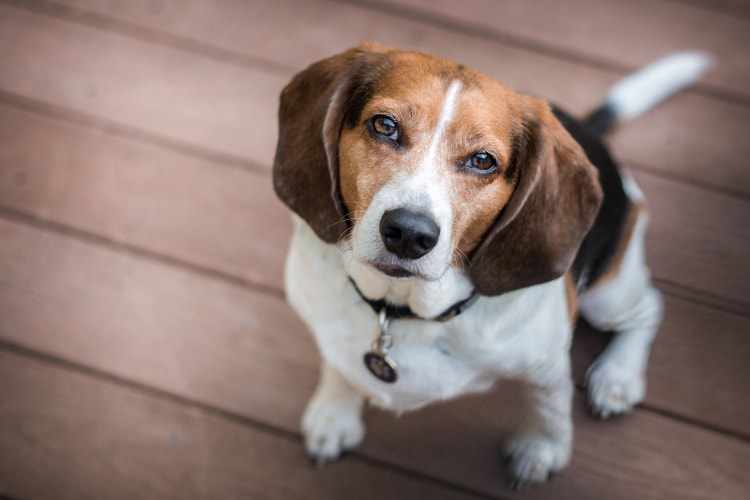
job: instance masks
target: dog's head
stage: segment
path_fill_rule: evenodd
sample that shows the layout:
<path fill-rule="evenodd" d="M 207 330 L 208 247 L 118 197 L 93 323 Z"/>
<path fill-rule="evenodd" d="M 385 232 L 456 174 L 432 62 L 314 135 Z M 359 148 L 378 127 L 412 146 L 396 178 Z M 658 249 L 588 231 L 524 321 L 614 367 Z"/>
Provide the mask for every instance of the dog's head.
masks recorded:
<path fill-rule="evenodd" d="M 478 293 L 494 295 L 548 281 L 565 274 L 596 214 L 602 196 L 595 169 L 543 100 L 521 95 L 492 78 L 450 62 L 422 54 L 394 50 L 369 43 L 316 63 L 297 75 L 282 92 L 279 115 L 280 129 L 274 168 L 274 186 L 279 197 L 311 226 L 321 239 L 332 244 L 345 239 L 351 244 L 355 260 L 393 278 L 438 280 L 450 266 L 464 267 Z"/>

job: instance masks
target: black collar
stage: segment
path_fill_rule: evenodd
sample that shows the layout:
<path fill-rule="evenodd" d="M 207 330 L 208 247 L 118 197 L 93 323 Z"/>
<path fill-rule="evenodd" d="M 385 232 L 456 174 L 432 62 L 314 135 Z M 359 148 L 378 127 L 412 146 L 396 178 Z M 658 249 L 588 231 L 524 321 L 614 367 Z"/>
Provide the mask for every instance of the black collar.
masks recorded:
<path fill-rule="evenodd" d="M 456 303 L 434 318 L 425 318 L 420 316 L 415 313 L 407 306 L 398 306 L 388 303 L 385 299 L 373 300 L 364 296 L 357 286 L 353 279 L 349 278 L 354 288 L 360 296 L 373 310 L 377 315 L 384 309 L 387 319 L 416 319 L 445 322 L 453 318 L 467 309 L 476 301 L 479 296 L 475 291 L 467 298 Z"/>

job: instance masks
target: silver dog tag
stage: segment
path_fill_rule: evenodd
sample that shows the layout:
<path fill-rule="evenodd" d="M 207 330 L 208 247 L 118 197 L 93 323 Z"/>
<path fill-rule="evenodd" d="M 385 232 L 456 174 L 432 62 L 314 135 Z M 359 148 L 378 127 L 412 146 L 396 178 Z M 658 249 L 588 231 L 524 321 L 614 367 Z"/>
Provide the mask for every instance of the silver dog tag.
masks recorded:
<path fill-rule="evenodd" d="M 364 362 L 369 371 L 377 378 L 386 383 L 395 383 L 398 377 L 396 369 L 396 364 L 389 358 L 385 352 L 373 351 L 367 352 L 364 356 Z"/>
<path fill-rule="evenodd" d="M 396 367 L 396 363 L 387 355 L 388 350 L 392 344 L 392 339 L 388 332 L 388 319 L 384 308 L 379 312 L 379 331 L 378 336 L 373 343 L 371 350 L 366 353 L 363 358 L 364 363 L 368 370 L 378 379 L 386 383 L 395 383 L 398 378 Z"/>

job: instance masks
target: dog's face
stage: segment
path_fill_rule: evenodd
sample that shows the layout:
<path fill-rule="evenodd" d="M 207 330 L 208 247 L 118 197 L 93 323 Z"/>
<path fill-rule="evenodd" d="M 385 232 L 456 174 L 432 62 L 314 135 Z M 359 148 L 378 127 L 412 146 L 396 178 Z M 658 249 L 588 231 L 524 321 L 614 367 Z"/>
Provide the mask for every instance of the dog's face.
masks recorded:
<path fill-rule="evenodd" d="M 437 280 L 449 266 L 465 264 L 508 201 L 517 183 L 517 170 L 514 166 L 514 146 L 520 143 L 515 134 L 523 133 L 519 96 L 498 82 L 452 63 L 411 53 L 399 53 L 394 56 L 392 68 L 371 87 L 372 95 L 346 119 L 338 144 L 339 180 L 341 195 L 352 225 L 350 236 L 354 259 L 391 277 Z M 414 79 L 415 71 L 422 77 Z"/>
<path fill-rule="evenodd" d="M 492 295 L 553 279 L 566 272 L 597 211 L 601 195 L 595 171 L 580 148 L 557 121 L 545 102 L 519 94 L 488 76 L 435 57 L 367 44 L 315 64 L 295 77 L 281 94 L 280 131 L 274 168 L 274 181 L 277 194 L 314 229 L 325 242 L 351 244 L 354 259 L 392 279 L 438 280 L 450 265 L 464 268 L 478 292 Z"/>

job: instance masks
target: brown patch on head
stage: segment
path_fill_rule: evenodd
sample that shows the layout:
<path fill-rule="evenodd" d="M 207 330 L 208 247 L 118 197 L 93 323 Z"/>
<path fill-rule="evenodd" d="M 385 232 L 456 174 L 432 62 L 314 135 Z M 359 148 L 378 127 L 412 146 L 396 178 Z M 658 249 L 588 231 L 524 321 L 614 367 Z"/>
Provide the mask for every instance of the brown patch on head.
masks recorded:
<path fill-rule="evenodd" d="M 489 153 L 497 162 L 497 170 L 489 174 L 479 173 L 464 169 L 455 176 L 452 197 L 454 220 L 454 242 L 461 256 L 471 256 L 512 195 L 518 180 L 516 164 L 518 153 L 517 149 L 524 132 L 522 119 L 523 115 L 519 96 L 509 88 L 490 78 L 478 73 L 470 72 L 471 78 L 461 97 L 459 111 L 450 129 L 452 156 L 459 159 L 471 159 L 472 155 L 479 153 Z"/>
<path fill-rule="evenodd" d="M 340 181 L 342 200 L 355 219 L 364 213 L 377 192 L 397 175 L 410 174 L 420 163 L 420 153 L 424 153 L 426 145 L 436 124 L 445 95 L 446 83 L 441 76 L 449 63 L 422 54 L 403 52 L 389 54 L 389 70 L 368 88 L 369 100 L 351 113 L 346 126 L 342 131 L 339 142 Z M 396 141 L 384 140 L 374 132 L 371 120 L 377 115 L 387 116 L 398 125 L 399 137 Z"/>
<path fill-rule="evenodd" d="M 438 161 L 431 165 L 441 183 L 447 187 L 448 199 L 454 218 L 452 226 L 453 262 L 458 263 L 471 255 L 508 200 L 517 182 L 516 150 L 523 132 L 521 98 L 509 88 L 487 76 L 451 62 L 420 54 L 400 52 L 389 54 L 389 68 L 368 90 L 369 101 L 353 112 L 342 131 L 339 143 L 340 186 L 342 198 L 354 223 L 366 211 L 375 195 L 396 177 L 406 177 L 422 165 L 436 131 L 441 112 L 446 104 L 446 94 L 452 82 L 460 82 L 460 88 L 451 120 L 441 136 L 438 146 Z M 399 127 L 398 141 L 383 140 L 373 132 L 372 118 L 380 115 L 389 116 Z M 476 153 L 488 154 L 497 161 L 497 168 L 491 173 L 473 171 L 465 166 Z"/>
<path fill-rule="evenodd" d="M 433 189 L 450 207 L 453 262 L 469 257 L 469 276 L 479 294 L 494 295 L 557 278 L 566 272 L 597 211 L 601 196 L 596 172 L 577 143 L 568 134 L 543 101 L 519 95 L 493 79 L 450 62 L 420 54 L 397 51 L 371 44 L 364 45 L 317 63 L 297 75 L 283 91 L 279 113 L 279 138 L 274 165 L 274 185 L 279 197 L 300 215 L 324 241 L 334 243 L 363 215 L 383 186 L 409 181 L 409 173 L 429 171 L 420 189 Z M 431 147 L 446 99 L 446 91 L 455 80 L 462 84 L 450 120 Z M 387 139 L 373 130 L 373 116 L 384 116 L 398 125 L 398 140 Z M 466 162 L 479 152 L 497 158 L 497 168 L 484 170 Z"/>

